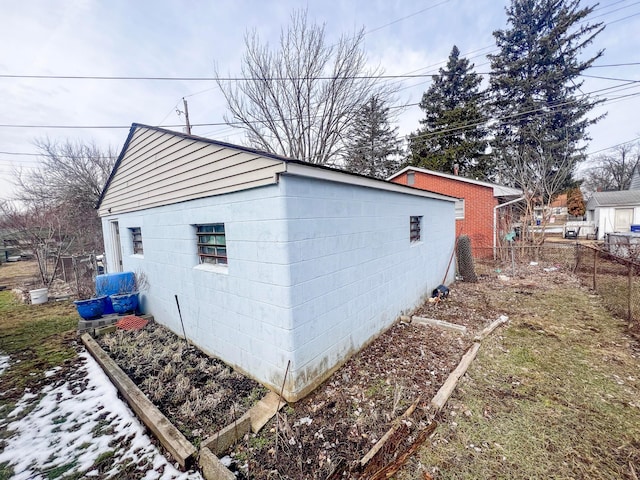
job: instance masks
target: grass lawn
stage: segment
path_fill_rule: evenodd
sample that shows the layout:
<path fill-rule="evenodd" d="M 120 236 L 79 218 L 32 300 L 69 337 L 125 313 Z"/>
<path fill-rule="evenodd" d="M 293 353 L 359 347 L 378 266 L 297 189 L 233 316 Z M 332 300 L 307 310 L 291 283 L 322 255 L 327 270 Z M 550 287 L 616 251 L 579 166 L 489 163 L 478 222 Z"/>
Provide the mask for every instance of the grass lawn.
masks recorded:
<path fill-rule="evenodd" d="M 9 291 L 1 291 L 0 296 L 0 354 L 11 356 L 10 365 L 2 375 L 2 394 L 0 401 L 2 406 L 23 394 L 24 388 L 41 380 L 46 371 L 76 357 L 77 353 L 74 347 L 78 317 L 72 302 L 51 302 L 40 305 L 27 305 L 19 303 Z"/>
<path fill-rule="evenodd" d="M 625 334 L 625 322 L 614 318 L 602 307 L 602 300 L 584 289 L 569 285 L 558 285 L 554 288 L 537 288 L 527 291 L 515 288 L 500 290 L 491 299 L 510 315 L 510 325 L 484 342 L 477 357 L 443 412 L 435 435 L 408 464 L 399 478 L 469 479 L 490 478 L 543 478 L 566 479 L 585 478 L 637 480 L 640 472 L 640 350 L 637 344 Z"/>

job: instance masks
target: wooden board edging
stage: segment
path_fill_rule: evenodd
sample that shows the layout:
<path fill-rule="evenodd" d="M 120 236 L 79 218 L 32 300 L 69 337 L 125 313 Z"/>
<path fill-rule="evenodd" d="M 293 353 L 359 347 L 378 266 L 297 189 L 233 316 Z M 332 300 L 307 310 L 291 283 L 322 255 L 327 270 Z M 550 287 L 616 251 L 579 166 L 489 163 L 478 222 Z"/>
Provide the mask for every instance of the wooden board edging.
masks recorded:
<path fill-rule="evenodd" d="M 464 334 L 467 332 L 467 327 L 465 326 L 431 318 L 427 318 L 418 316 L 412 316 L 412 322 L 425 325 L 430 325 L 458 332 Z"/>
<path fill-rule="evenodd" d="M 475 358 L 480 347 L 480 342 L 475 342 L 467 351 L 462 358 L 459 364 L 456 368 L 450 375 L 431 401 L 431 405 L 438 411 L 444 406 L 456 386 L 458 381 L 465 373 L 471 363 Z"/>
<path fill-rule="evenodd" d="M 97 343 L 89 334 L 85 333 L 81 337 L 82 342 L 104 371 L 134 411 L 142 421 L 153 433 L 184 470 L 189 466 L 197 450 L 184 436 L 157 408 Z"/>

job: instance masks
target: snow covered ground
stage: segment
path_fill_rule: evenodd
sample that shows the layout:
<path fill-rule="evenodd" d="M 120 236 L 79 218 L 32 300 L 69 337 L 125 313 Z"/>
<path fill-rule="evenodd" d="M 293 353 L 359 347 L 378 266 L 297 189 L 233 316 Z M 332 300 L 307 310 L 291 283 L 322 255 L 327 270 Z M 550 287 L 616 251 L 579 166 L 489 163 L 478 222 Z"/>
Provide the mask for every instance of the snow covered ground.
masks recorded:
<path fill-rule="evenodd" d="M 9 362 L 10 358 L 11 357 L 0 354 L 0 376 L 9 365 Z"/>
<path fill-rule="evenodd" d="M 118 398 L 116 389 L 93 358 L 84 351 L 80 356 L 82 360 L 80 368 L 69 372 L 64 378 L 47 386 L 41 392 L 27 392 L 20 400 L 12 412 L 4 420 L 0 419 L 0 431 L 7 431 L 4 449 L 0 454 L 0 465 L 4 464 L 13 470 L 15 480 L 31 480 L 64 477 L 80 478 L 175 479 L 203 479 L 198 472 L 180 472 L 162 455 L 146 433 L 143 426 L 124 402 Z M 9 358 L 0 356 L 0 375 L 9 363 Z"/>

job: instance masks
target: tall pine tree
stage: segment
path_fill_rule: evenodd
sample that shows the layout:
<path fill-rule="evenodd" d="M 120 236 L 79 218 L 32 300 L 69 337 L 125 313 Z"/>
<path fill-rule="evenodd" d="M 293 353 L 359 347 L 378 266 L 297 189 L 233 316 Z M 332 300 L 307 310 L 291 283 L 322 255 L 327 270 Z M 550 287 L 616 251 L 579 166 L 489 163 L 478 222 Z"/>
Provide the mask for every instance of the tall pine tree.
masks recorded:
<path fill-rule="evenodd" d="M 483 112 L 484 108 L 484 95 L 480 87 L 482 78 L 473 71 L 474 66 L 465 57 L 461 58 L 459 49 L 454 45 L 445 68 L 441 68 L 438 75 L 434 75 L 432 85 L 423 95 L 420 105 L 426 116 L 420 121 L 421 127 L 409 137 L 410 160 L 411 165 L 452 173 L 454 164 L 458 164 L 461 175 L 485 178 L 489 177 L 491 172 L 485 152 L 487 145 L 487 136 L 486 117 Z"/>
<path fill-rule="evenodd" d="M 344 159 L 346 169 L 352 172 L 383 179 L 396 172 L 399 166 L 400 142 L 397 135 L 397 128 L 390 127 L 389 118 L 389 109 L 379 97 L 373 95 L 369 100 L 359 111 L 354 120 L 353 125 L 348 131 Z"/>
<path fill-rule="evenodd" d="M 531 195 L 547 201 L 568 185 L 577 162 L 581 160 L 588 138 L 586 128 L 598 120 L 586 117 L 596 102 L 581 92 L 579 75 L 603 54 L 602 50 L 584 60 L 579 57 L 584 50 L 604 28 L 601 23 L 589 24 L 586 19 L 595 7 L 580 8 L 580 0 L 513 0 L 507 10 L 508 28 L 493 32 L 500 53 L 489 55 L 492 69 L 490 88 L 494 116 L 497 120 L 493 125 L 495 138 L 492 146 L 501 180 L 522 188 L 537 188 Z M 532 185 L 522 185 L 520 181 L 522 177 L 531 179 Z"/>

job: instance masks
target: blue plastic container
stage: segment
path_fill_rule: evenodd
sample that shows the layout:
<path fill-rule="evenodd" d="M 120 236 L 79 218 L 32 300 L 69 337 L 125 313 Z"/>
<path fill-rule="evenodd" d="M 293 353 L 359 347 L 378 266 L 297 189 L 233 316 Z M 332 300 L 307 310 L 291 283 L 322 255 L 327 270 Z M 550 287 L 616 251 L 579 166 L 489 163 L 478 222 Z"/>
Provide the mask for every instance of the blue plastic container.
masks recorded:
<path fill-rule="evenodd" d="M 106 296 L 104 314 L 111 314 L 115 313 L 110 296 L 127 293 L 133 293 L 135 286 L 135 277 L 134 272 L 119 272 L 115 273 L 110 273 L 96 276 L 96 292 L 98 296 Z"/>
<path fill-rule="evenodd" d="M 110 297 L 113 308 L 116 314 L 135 313 L 138 307 L 139 301 L 138 296 L 138 292 L 134 292 L 130 293 L 115 295 L 111 295 Z"/>
<path fill-rule="evenodd" d="M 101 317 L 104 312 L 105 305 L 105 301 L 107 297 L 103 296 L 94 298 L 74 301 L 78 313 L 82 318 L 86 320 L 90 320 L 95 319 Z"/>
<path fill-rule="evenodd" d="M 631 232 L 640 232 L 640 225 L 631 225 Z"/>

